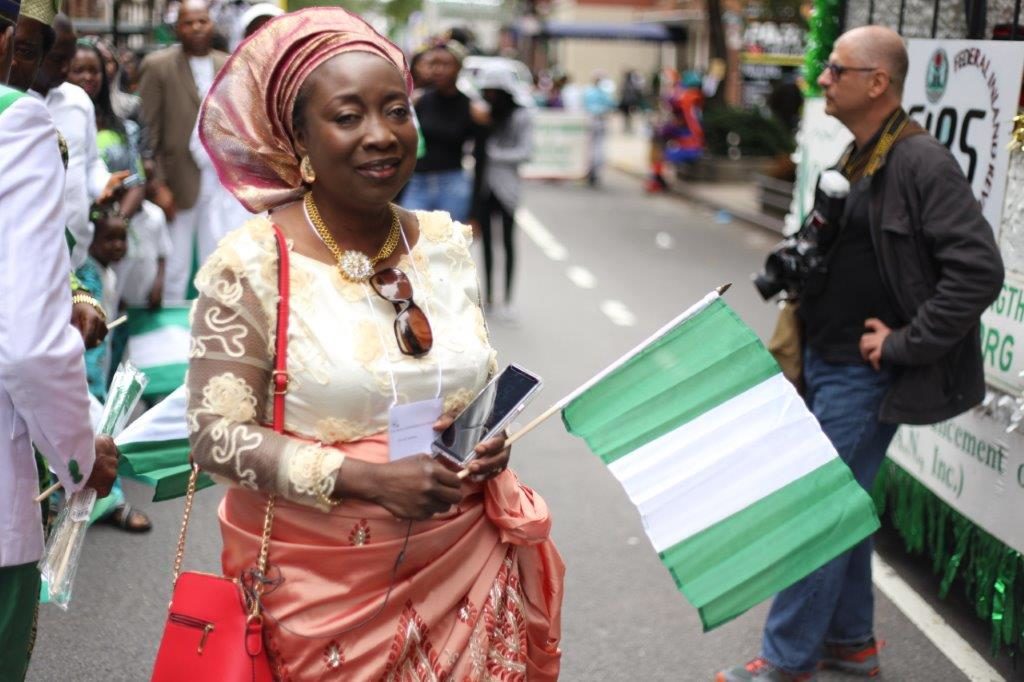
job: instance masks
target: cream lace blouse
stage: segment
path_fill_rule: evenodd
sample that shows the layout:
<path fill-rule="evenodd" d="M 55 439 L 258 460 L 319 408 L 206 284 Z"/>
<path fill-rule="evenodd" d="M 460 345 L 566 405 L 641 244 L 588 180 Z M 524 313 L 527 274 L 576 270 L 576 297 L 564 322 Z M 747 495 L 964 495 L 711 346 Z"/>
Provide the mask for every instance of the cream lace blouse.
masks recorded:
<path fill-rule="evenodd" d="M 471 231 L 441 212 L 417 212 L 421 236 L 397 266 L 412 280 L 415 301 L 429 317 L 434 336 L 433 350 L 419 359 L 400 353 L 393 329 L 395 309 L 367 285 L 345 281 L 335 267 L 290 251 L 289 387 L 286 397 L 285 431 L 300 437 L 276 434 L 271 427 L 273 395 L 271 376 L 274 361 L 278 257 L 271 222 L 256 217 L 226 237 L 195 277 L 199 295 L 192 311 L 192 336 L 188 380 L 188 425 L 193 455 L 202 469 L 218 479 L 315 507 L 317 490 L 329 495 L 347 443 L 387 430 L 391 404 L 443 397 L 445 410 L 463 408 L 482 387 L 497 366 L 479 304 L 478 278 L 470 252 Z"/>

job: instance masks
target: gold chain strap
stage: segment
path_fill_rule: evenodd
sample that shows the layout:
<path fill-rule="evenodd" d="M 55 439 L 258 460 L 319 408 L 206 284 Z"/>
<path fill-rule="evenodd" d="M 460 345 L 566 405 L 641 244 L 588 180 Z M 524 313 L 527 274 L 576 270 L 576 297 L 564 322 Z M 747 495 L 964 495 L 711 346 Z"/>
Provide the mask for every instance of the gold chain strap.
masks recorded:
<path fill-rule="evenodd" d="M 257 560 L 257 567 L 258 575 L 253 586 L 255 597 L 252 601 L 251 612 L 251 617 L 258 617 L 260 608 L 259 598 L 262 594 L 263 584 L 261 578 L 266 575 L 275 505 L 276 495 L 272 494 L 268 497 L 259 552 Z M 189 523 L 200 470 L 197 464 L 193 463 L 186 491 L 184 512 L 178 540 L 173 570 L 172 589 L 176 584 L 181 572 L 181 568 L 184 556 L 187 531 Z"/>
<path fill-rule="evenodd" d="M 172 585 L 172 590 L 178 580 L 184 555 L 186 539 L 186 535 L 191 513 L 199 471 L 198 466 L 193 462 L 187 488 L 185 499 L 185 507 L 177 545 L 177 549 L 174 563 Z"/>
<path fill-rule="evenodd" d="M 319 212 L 311 192 L 305 195 L 305 205 L 315 229 L 320 237 L 337 261 L 341 261 L 344 255 Z M 397 247 L 401 234 L 401 227 L 398 213 L 393 205 L 389 204 L 392 217 L 389 233 L 384 243 L 376 255 L 370 259 L 371 264 L 375 265 L 391 256 Z"/>
<path fill-rule="evenodd" d="M 266 575 L 270 540 L 275 505 L 276 495 L 271 494 L 268 498 L 264 521 L 263 533 L 257 563 L 257 574 L 253 580 L 252 586 L 253 594 L 250 613 L 250 618 L 259 618 L 264 584 L 263 579 Z"/>

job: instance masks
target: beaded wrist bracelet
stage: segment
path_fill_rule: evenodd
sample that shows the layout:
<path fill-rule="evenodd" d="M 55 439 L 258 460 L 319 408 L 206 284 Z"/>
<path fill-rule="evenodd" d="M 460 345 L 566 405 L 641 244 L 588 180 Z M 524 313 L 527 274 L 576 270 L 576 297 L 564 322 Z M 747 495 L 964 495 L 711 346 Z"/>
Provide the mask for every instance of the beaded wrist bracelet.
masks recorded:
<path fill-rule="evenodd" d="M 72 304 L 74 305 L 84 303 L 89 305 L 96 309 L 102 318 L 106 321 L 106 314 L 100 302 L 95 298 L 89 295 L 81 293 L 77 293 L 72 296 Z"/>
<path fill-rule="evenodd" d="M 341 504 L 342 500 L 331 498 L 325 491 L 325 486 L 318 484 L 316 488 L 316 499 L 322 505 L 328 507 L 335 507 Z M 317 469 L 321 483 L 326 477 L 322 472 L 325 453 L 321 451 L 318 458 L 317 465 Z M 345 454 L 342 454 L 342 460 L 338 470 L 340 473 L 341 467 L 344 463 Z"/>

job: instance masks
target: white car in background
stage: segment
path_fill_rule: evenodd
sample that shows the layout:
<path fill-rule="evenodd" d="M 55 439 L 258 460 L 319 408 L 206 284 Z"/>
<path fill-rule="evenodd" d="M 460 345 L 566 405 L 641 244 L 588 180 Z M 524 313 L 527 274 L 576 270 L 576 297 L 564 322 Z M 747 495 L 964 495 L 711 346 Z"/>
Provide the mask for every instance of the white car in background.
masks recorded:
<path fill-rule="evenodd" d="M 503 57 L 477 56 L 469 56 L 464 59 L 458 82 L 459 89 L 472 99 L 480 99 L 480 94 L 477 85 L 482 74 L 486 72 L 503 71 L 511 74 L 515 82 L 517 90 L 514 94 L 517 102 L 524 106 L 536 106 L 533 96 L 533 78 L 529 69 L 523 62 Z"/>

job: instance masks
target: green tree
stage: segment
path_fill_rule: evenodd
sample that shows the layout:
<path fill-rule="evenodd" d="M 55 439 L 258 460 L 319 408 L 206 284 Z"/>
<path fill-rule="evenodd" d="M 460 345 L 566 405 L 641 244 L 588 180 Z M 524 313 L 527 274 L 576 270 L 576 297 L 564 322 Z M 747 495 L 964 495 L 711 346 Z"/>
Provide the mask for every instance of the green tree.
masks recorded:
<path fill-rule="evenodd" d="M 820 89 L 816 82 L 822 70 L 822 65 L 828 58 L 831 53 L 834 42 L 838 38 L 840 31 L 843 7 L 843 0 L 815 0 L 809 23 L 806 58 L 805 63 L 806 89 L 809 95 L 820 95 Z"/>

